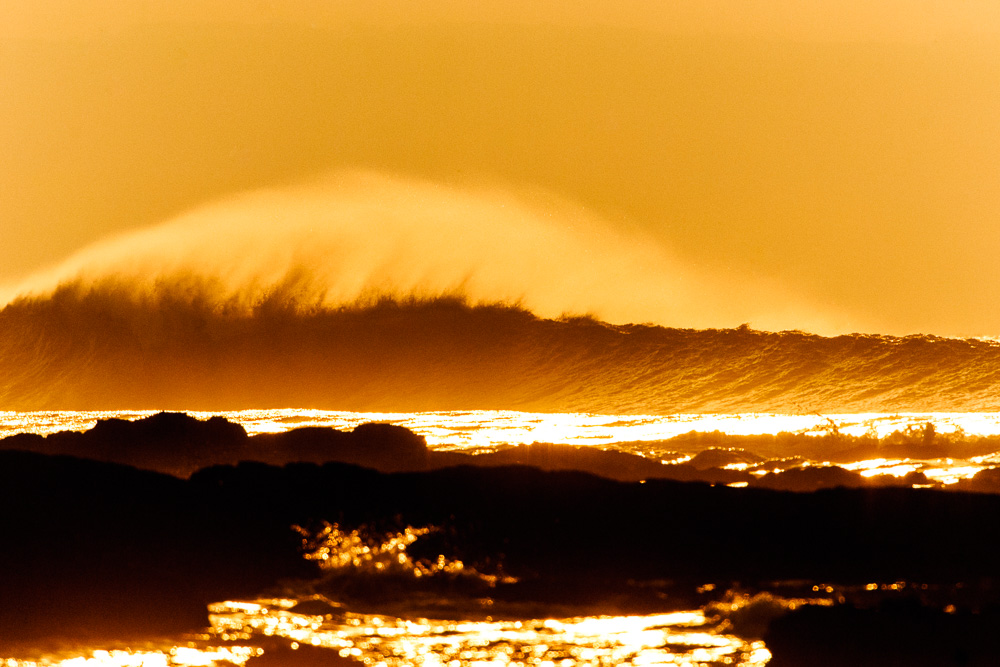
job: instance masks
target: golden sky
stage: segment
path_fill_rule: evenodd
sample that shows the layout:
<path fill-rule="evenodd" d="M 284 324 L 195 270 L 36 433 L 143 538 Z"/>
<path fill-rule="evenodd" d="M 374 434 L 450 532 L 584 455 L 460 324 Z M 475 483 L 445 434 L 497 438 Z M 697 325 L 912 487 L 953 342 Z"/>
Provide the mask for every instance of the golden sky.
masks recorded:
<path fill-rule="evenodd" d="M 486 187 L 513 193 L 542 192 L 650 245 L 712 289 L 698 317 L 681 308 L 653 313 L 647 318 L 676 326 L 753 324 L 835 331 L 1000 335 L 1000 88 L 1000 3 L 957 0 L 805 3 L 789 0 L 662 2 L 527 2 L 278 0 L 237 3 L 219 0 L 16 0 L 0 5 L 0 283 L 16 283 L 106 236 L 147 227 L 248 191 L 293 186 L 324 174 L 358 170 L 457 192 Z M 619 288 L 660 289 L 629 274 Z M 765 315 L 796 304 L 784 319 Z M 724 305 L 727 283 L 735 304 Z"/>

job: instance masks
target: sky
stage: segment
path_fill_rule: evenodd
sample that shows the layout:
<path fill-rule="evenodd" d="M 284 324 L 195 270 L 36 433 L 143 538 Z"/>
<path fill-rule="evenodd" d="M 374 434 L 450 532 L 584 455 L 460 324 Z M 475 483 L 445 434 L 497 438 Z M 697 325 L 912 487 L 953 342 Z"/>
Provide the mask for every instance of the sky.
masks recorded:
<path fill-rule="evenodd" d="M 209 235 L 218 254 L 269 255 L 285 227 L 295 230 L 287 254 L 297 256 L 317 233 L 330 248 L 343 238 L 307 223 L 316 210 L 358 211 L 358 197 L 395 202 L 390 218 L 356 215 L 350 239 L 393 235 L 409 214 L 424 221 L 416 232 L 435 243 L 382 245 L 379 267 L 396 257 L 432 257 L 409 281 L 444 288 L 472 277 L 482 295 L 519 298 L 549 316 L 562 307 L 620 321 L 650 321 L 673 326 L 752 326 L 769 329 L 972 336 L 1000 336 L 1000 216 L 1000 4 L 990 1 L 797 2 L 786 0 L 471 3 L 448 0 L 399 1 L 17 0 L 0 5 L 0 284 L 13 294 L 33 280 L 64 278 L 90 261 L 151 266 L 160 247 L 174 266 Z M 471 263 L 458 278 L 439 271 L 456 252 L 489 263 L 489 247 L 517 249 L 506 274 Z M 416 212 L 448 209 L 446 225 Z M 281 222 L 283 210 L 297 211 L 294 222 Z"/>

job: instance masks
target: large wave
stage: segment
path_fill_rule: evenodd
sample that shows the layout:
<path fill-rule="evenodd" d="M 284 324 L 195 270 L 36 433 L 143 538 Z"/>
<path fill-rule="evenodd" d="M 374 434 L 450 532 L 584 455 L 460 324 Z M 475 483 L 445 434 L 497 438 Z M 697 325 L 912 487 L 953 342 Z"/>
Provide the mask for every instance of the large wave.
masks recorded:
<path fill-rule="evenodd" d="M 137 299 L 113 289 L 66 285 L 44 298 L 18 300 L 0 312 L 0 407 L 15 410 L 145 408 L 221 410 L 260 407 L 307 407 L 369 411 L 499 409 L 633 413 L 768 411 L 782 412 L 967 411 L 1000 409 L 1000 347 L 988 341 L 863 335 L 826 337 L 798 332 L 766 333 L 747 328 L 695 330 L 643 325 L 611 325 L 588 318 L 544 319 L 526 310 L 509 305 L 472 305 L 453 297 L 403 301 L 387 299 L 341 308 L 304 308 L 280 291 L 248 308 L 226 308 L 196 297 L 200 289 L 194 283 Z"/>
<path fill-rule="evenodd" d="M 451 187 L 368 174 L 341 174 L 304 186 L 252 193 L 194 211 L 164 224 L 100 243 L 18 287 L 0 312 L 0 409 L 233 409 L 259 407 L 309 407 L 356 410 L 516 409 L 626 413 L 666 413 L 698 411 L 994 410 L 1000 374 L 1000 348 L 986 342 L 853 335 L 828 338 L 800 333 L 765 333 L 749 329 L 675 329 L 664 324 L 704 327 L 749 320 L 762 329 L 791 324 L 817 330 L 831 324 L 803 301 L 768 283 L 711 276 L 673 257 L 667 248 L 546 195 Z"/>

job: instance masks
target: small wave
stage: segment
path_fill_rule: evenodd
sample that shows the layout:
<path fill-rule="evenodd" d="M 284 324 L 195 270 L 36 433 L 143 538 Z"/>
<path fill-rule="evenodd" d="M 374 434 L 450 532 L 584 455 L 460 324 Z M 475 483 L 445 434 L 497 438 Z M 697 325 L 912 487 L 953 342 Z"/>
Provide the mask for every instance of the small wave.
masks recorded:
<path fill-rule="evenodd" d="M 303 550 L 306 559 L 316 561 L 326 573 L 348 571 L 371 574 L 407 574 L 414 578 L 431 577 L 439 574 L 476 573 L 466 569 L 462 561 L 449 559 L 442 555 L 433 561 L 415 560 L 407 553 L 407 548 L 419 538 L 432 532 L 431 527 L 415 528 L 408 526 L 402 531 L 378 535 L 364 529 L 343 530 L 335 523 L 323 522 L 322 528 L 314 533 L 300 526 L 292 526 L 303 538 Z M 481 576 L 491 583 L 495 583 L 496 577 Z"/>
<path fill-rule="evenodd" d="M 309 591 L 318 591 L 323 600 L 334 599 L 354 607 L 361 606 L 393 613 L 439 614 L 445 612 L 470 617 L 484 617 L 500 610 L 492 597 L 498 587 L 518 584 L 518 579 L 505 574 L 500 566 L 494 565 L 494 572 L 482 572 L 472 565 L 441 553 L 428 557 L 429 551 L 415 557 L 407 551 L 419 538 L 444 533 L 440 528 L 407 526 L 400 531 L 379 530 L 364 526 L 348 530 L 335 523 L 323 522 L 320 527 L 312 530 L 298 526 L 293 527 L 302 537 L 304 558 L 318 563 L 323 573 L 322 579 L 308 584 Z"/>

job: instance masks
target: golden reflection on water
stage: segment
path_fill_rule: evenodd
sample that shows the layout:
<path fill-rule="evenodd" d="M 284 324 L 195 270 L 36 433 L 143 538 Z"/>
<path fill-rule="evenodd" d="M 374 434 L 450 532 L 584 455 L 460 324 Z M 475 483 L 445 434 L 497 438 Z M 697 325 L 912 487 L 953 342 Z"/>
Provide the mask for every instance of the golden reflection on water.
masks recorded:
<path fill-rule="evenodd" d="M 349 430 L 365 422 L 387 422 L 404 426 L 425 438 L 430 448 L 437 451 L 492 451 L 501 446 L 543 442 L 612 448 L 672 463 L 685 463 L 692 457 L 670 449 L 668 439 L 691 431 L 746 435 L 775 434 L 783 432 L 819 435 L 829 433 L 833 423 L 839 433 L 852 436 L 873 435 L 880 437 L 933 423 L 936 434 L 962 433 L 966 436 L 1000 435 L 1000 413 L 929 413 L 829 415 L 728 414 L 606 415 L 579 413 L 533 413 L 510 411 L 480 411 L 404 413 L 367 413 L 298 409 L 272 409 L 214 413 L 192 412 L 188 413 L 202 420 L 218 414 L 244 427 L 249 434 L 284 432 L 298 427 L 316 426 Z M 877 459 L 836 463 L 865 477 L 888 474 L 899 478 L 915 471 L 927 476 L 930 485 L 950 485 L 990 467 L 1000 466 L 1000 451 L 964 460 L 932 459 L 919 461 L 904 459 Z M 71 411 L 0 412 L 0 438 L 25 431 L 44 435 L 63 430 L 83 431 L 92 428 L 98 420 L 111 418 L 136 419 L 152 415 L 156 411 Z M 726 464 L 725 469 L 749 471 L 760 476 L 768 471 L 742 463 Z M 829 462 L 805 461 L 801 465 L 834 465 Z"/>
<path fill-rule="evenodd" d="M 486 621 L 412 620 L 347 612 L 322 616 L 301 615 L 289 611 L 292 601 L 272 600 L 254 604 L 225 602 L 212 606 L 213 632 L 218 636 L 247 640 L 257 637 L 280 637 L 300 645 L 322 646 L 377 667 L 401 667 L 405 665 L 463 667 L 494 665 L 565 667 L 609 665 L 741 665 L 747 667 L 766 664 L 771 656 L 762 642 L 748 642 L 734 636 L 716 632 L 700 611 L 642 616 L 606 616 L 553 619 Z"/>
<path fill-rule="evenodd" d="M 263 655 L 263 650 L 257 647 L 241 646 L 198 646 L 193 642 L 188 644 L 161 648 L 129 649 L 91 649 L 73 657 L 47 656 L 32 660 L 0 659 L 0 667 L 210 667 L 226 665 L 244 666 L 251 658 Z"/>
<path fill-rule="evenodd" d="M 275 599 L 248 602 L 228 601 L 210 606 L 212 627 L 205 633 L 167 645 L 136 648 L 82 648 L 71 655 L 51 655 L 33 660 L 0 659 L 0 667 L 146 667 L 253 666 L 253 659 L 273 649 L 274 640 L 288 647 L 319 646 L 368 665 L 390 667 L 413 665 L 460 667 L 503 665 L 576 667 L 586 665 L 765 665 L 771 657 L 763 643 L 743 640 L 708 622 L 702 610 L 646 616 L 608 616 L 484 621 L 416 619 L 361 613 L 331 605 L 332 614 L 312 615 L 292 612 L 297 600 Z M 706 415 L 628 416 L 517 413 L 507 411 L 397 414 L 354 413 L 307 410 L 250 410 L 223 414 L 227 419 L 242 424 L 249 433 L 278 432 L 309 425 L 348 429 L 369 421 L 391 421 L 423 435 L 434 450 L 490 449 L 500 445 L 545 442 L 607 446 L 617 442 L 650 443 L 627 450 L 654 456 L 662 455 L 651 443 L 695 430 L 754 435 L 781 431 L 822 434 L 829 428 L 828 418 L 810 415 Z M 428 529 L 409 529 L 373 546 L 356 532 L 344 532 L 331 523 L 315 539 L 311 555 L 326 569 L 341 567 L 381 570 L 399 568 L 420 576 L 463 571 L 461 561 L 411 562 L 404 549 Z M 832 415 L 841 433 L 855 435 L 874 433 L 880 437 L 931 420 L 939 434 L 961 429 L 968 435 L 1000 435 L 1000 413 L 978 414 Z M 901 477 L 920 471 L 932 482 L 950 484 L 1000 462 L 1000 452 L 966 460 L 938 459 L 927 461 L 882 458 L 837 464 L 868 477 L 885 474 Z M 48 433 L 92 428 L 98 419 L 144 417 L 154 411 L 0 413 L 0 437 L 20 432 Z M 733 470 L 749 469 L 748 464 L 730 464 Z M 751 474 L 764 475 L 768 470 L 750 469 Z M 190 413 L 204 420 L 210 413 Z"/>
<path fill-rule="evenodd" d="M 693 431 L 743 435 L 777 434 L 782 432 L 818 435 L 829 433 L 833 423 L 839 433 L 853 436 L 872 435 L 880 437 L 932 423 L 937 434 L 961 433 L 967 436 L 1000 435 L 1000 413 L 929 413 L 825 415 L 733 414 L 605 415 L 578 413 L 533 413 L 510 411 L 479 411 L 403 413 L 367 413 L 298 409 L 274 409 L 270 410 L 245 410 L 219 413 L 189 412 L 201 420 L 218 414 L 244 427 L 249 434 L 284 432 L 298 427 L 316 426 L 349 430 L 365 422 L 387 422 L 404 426 L 425 438 L 430 448 L 439 451 L 491 451 L 501 446 L 543 442 L 613 448 L 673 463 L 684 463 L 691 456 L 671 450 L 667 439 Z M 972 476 L 984 468 L 1000 465 L 1000 451 L 966 460 L 937 459 L 922 461 L 876 459 L 837 464 L 866 476 L 885 474 L 901 477 L 916 471 L 922 472 L 934 483 L 947 485 Z M 0 438 L 25 431 L 44 435 L 63 430 L 83 431 L 92 428 L 98 420 L 111 418 L 136 419 L 151 415 L 156 411 L 68 411 L 0 412 Z M 748 465 L 739 463 L 725 466 L 733 470 L 745 469 Z"/>
<path fill-rule="evenodd" d="M 875 413 L 832 415 L 789 415 L 756 413 L 645 415 L 607 415 L 580 413 L 534 413 L 511 411 L 475 411 L 400 413 L 371 413 L 302 409 L 259 409 L 222 412 L 187 411 L 199 419 L 220 415 L 243 426 L 249 434 L 282 432 L 300 427 L 315 426 L 349 429 L 366 422 L 389 422 L 404 426 L 423 436 L 433 449 L 491 448 L 501 444 L 528 444 L 534 442 L 605 445 L 620 442 L 655 442 L 693 431 L 746 435 L 772 434 L 781 432 L 815 434 L 828 433 L 832 420 L 840 433 L 857 437 L 870 433 L 881 437 L 932 421 L 938 434 L 947 434 L 960 430 L 968 435 L 1000 435 L 1000 413 Z M 82 431 L 92 428 L 98 420 L 111 418 L 134 419 L 155 414 L 153 410 L 125 410 L 121 411 L 73 411 L 0 412 L 0 437 L 22 432 L 46 434 L 64 430 Z"/>
<path fill-rule="evenodd" d="M 156 650 L 79 650 L 78 655 L 30 661 L 6 660 L 0 667 L 218 667 L 230 665 L 253 667 L 252 659 L 274 649 L 276 640 L 289 650 L 317 647 L 374 667 L 501 667 L 570 667 L 627 665 L 728 665 L 749 667 L 766 665 L 771 655 L 762 642 L 745 640 L 726 632 L 728 624 L 708 619 L 702 610 L 643 615 L 526 619 L 470 619 L 407 618 L 349 610 L 338 602 L 314 593 L 299 597 L 218 602 L 208 607 L 211 626 L 205 634 Z M 327 523 L 315 533 L 299 528 L 307 558 L 318 561 L 325 572 L 403 573 L 417 578 L 441 575 L 475 576 L 495 586 L 498 576 L 488 577 L 442 557 L 429 564 L 411 559 L 405 548 L 433 529 L 407 527 L 403 532 L 373 535 Z M 733 601 L 730 612 L 750 601 L 743 598 Z"/>
<path fill-rule="evenodd" d="M 535 442 L 583 445 L 608 445 L 621 442 L 654 442 L 690 432 L 719 432 L 731 435 L 758 435 L 784 432 L 817 435 L 827 434 L 833 422 L 840 433 L 853 436 L 872 434 L 881 437 L 932 421 L 938 434 L 949 434 L 960 430 L 968 435 L 1000 435 L 1000 413 L 873 413 L 834 415 L 802 414 L 796 415 L 756 413 L 647 415 L 609 415 L 578 413 L 535 413 L 511 411 L 475 411 L 408 413 L 360 413 L 313 410 L 246 410 L 221 414 L 228 419 L 243 424 L 249 433 L 283 431 L 302 426 L 330 426 L 348 430 L 362 423 L 374 421 L 396 423 L 424 436 L 430 446 L 437 450 L 489 449 L 501 444 L 529 444 Z M 213 413 L 197 413 L 203 419 Z"/>
<path fill-rule="evenodd" d="M 49 656 L 32 660 L 0 659 L 0 667 L 200 667 L 253 666 L 252 659 L 263 655 L 283 639 L 282 647 L 297 650 L 303 646 L 320 647 L 373 667 L 477 667 L 509 665 L 513 667 L 572 667 L 626 665 L 726 665 L 748 667 L 764 666 L 771 657 L 763 642 L 744 640 L 711 627 L 701 610 L 642 616 L 608 616 L 492 621 L 412 619 L 347 612 L 322 615 L 297 614 L 291 611 L 297 601 L 289 599 L 264 599 L 253 601 L 229 601 L 210 605 L 212 627 L 205 635 L 160 648 L 106 650 L 89 648 L 72 657 Z"/>
<path fill-rule="evenodd" d="M 846 469 L 856 471 L 864 477 L 873 477 L 879 475 L 891 475 L 897 477 L 902 477 L 914 472 L 921 472 L 933 483 L 945 485 L 956 484 L 959 480 L 970 478 L 989 465 L 984 463 L 977 463 L 973 460 L 958 460 L 949 458 L 935 459 L 927 461 L 915 461 L 908 459 L 892 459 L 878 458 L 839 465 Z M 915 488 L 928 485 L 915 484 Z M 982 459 L 987 457 L 976 457 Z"/>

